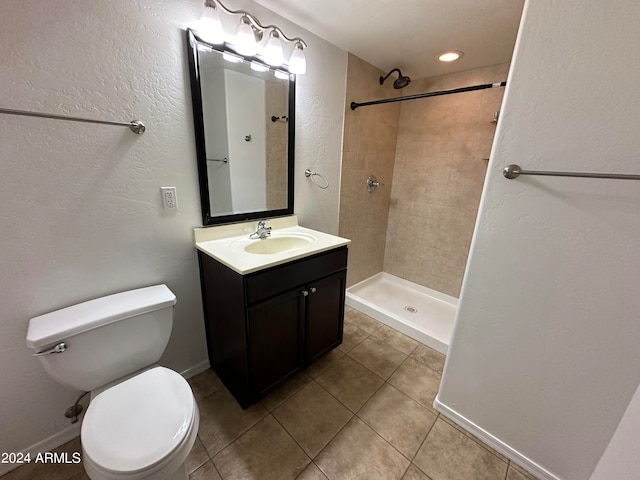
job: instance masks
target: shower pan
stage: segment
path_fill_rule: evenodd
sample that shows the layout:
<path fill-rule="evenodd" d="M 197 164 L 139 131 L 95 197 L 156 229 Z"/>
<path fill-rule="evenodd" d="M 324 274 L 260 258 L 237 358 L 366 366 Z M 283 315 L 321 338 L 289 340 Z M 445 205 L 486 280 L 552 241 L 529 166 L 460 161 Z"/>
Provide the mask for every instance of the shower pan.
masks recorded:
<path fill-rule="evenodd" d="M 346 304 L 446 355 L 450 340 L 457 308 L 458 299 L 440 292 L 433 290 L 384 272 L 381 272 L 358 283 L 347 289 L 346 298 Z"/>

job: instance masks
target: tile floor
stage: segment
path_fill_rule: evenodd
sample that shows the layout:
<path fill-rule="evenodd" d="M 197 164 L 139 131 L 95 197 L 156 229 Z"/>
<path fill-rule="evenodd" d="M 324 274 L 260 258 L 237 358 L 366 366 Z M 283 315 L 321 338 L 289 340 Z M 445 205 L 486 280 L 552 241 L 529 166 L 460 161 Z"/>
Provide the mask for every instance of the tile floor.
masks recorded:
<path fill-rule="evenodd" d="M 342 479 L 385 480 L 530 480 L 534 478 L 433 410 L 432 403 L 437 392 L 444 361 L 443 355 L 355 310 L 347 308 L 343 344 L 249 409 L 242 410 L 211 369 L 189 380 L 201 412 L 199 435 L 187 462 L 191 480 L 271 479 L 334 480 Z M 81 465 L 38 465 L 32 464 L 7 473 L 1 480 L 45 479 L 50 480 L 88 480 Z M 81 451 L 78 438 L 58 450 L 71 452 Z"/>

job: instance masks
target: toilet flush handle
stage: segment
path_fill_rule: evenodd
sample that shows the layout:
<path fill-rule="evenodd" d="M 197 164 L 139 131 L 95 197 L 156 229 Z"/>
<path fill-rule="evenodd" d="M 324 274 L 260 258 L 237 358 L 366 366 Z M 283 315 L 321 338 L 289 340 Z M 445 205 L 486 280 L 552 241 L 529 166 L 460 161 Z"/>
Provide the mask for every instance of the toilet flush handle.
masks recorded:
<path fill-rule="evenodd" d="M 62 342 L 52 348 L 48 350 L 41 352 L 31 355 L 35 357 L 42 356 L 57 353 L 61 353 L 65 351 L 67 347 L 66 343 Z"/>

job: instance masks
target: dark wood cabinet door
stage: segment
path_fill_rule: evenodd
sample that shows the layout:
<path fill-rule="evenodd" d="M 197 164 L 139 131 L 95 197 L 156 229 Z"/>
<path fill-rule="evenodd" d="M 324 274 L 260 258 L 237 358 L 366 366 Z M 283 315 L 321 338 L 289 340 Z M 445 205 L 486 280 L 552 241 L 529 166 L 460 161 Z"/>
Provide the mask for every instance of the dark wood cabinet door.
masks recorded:
<path fill-rule="evenodd" d="M 251 374 L 250 383 L 255 394 L 260 396 L 273 385 L 302 368 L 304 360 L 303 356 L 304 328 L 304 299 L 302 293 L 303 287 L 295 290 L 291 290 L 270 300 L 260 303 L 248 309 L 248 351 Z"/>
<path fill-rule="evenodd" d="M 342 343 L 346 276 L 346 269 L 339 272 L 308 284 L 307 289 L 310 293 L 307 297 L 306 350 L 306 362 L 310 363 L 323 354 Z"/>

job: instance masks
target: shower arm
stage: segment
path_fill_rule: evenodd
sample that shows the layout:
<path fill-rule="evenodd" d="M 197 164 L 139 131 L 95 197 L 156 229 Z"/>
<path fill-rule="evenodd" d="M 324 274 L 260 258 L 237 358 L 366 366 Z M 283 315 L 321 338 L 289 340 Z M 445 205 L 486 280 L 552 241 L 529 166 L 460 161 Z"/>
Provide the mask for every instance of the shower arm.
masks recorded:
<path fill-rule="evenodd" d="M 400 78 L 402 75 L 402 74 L 399 68 L 395 68 L 388 72 L 389 73 L 385 76 L 380 76 L 379 81 L 381 86 L 382 85 L 383 85 L 386 80 L 395 70 L 396 73 L 397 71 Z"/>

